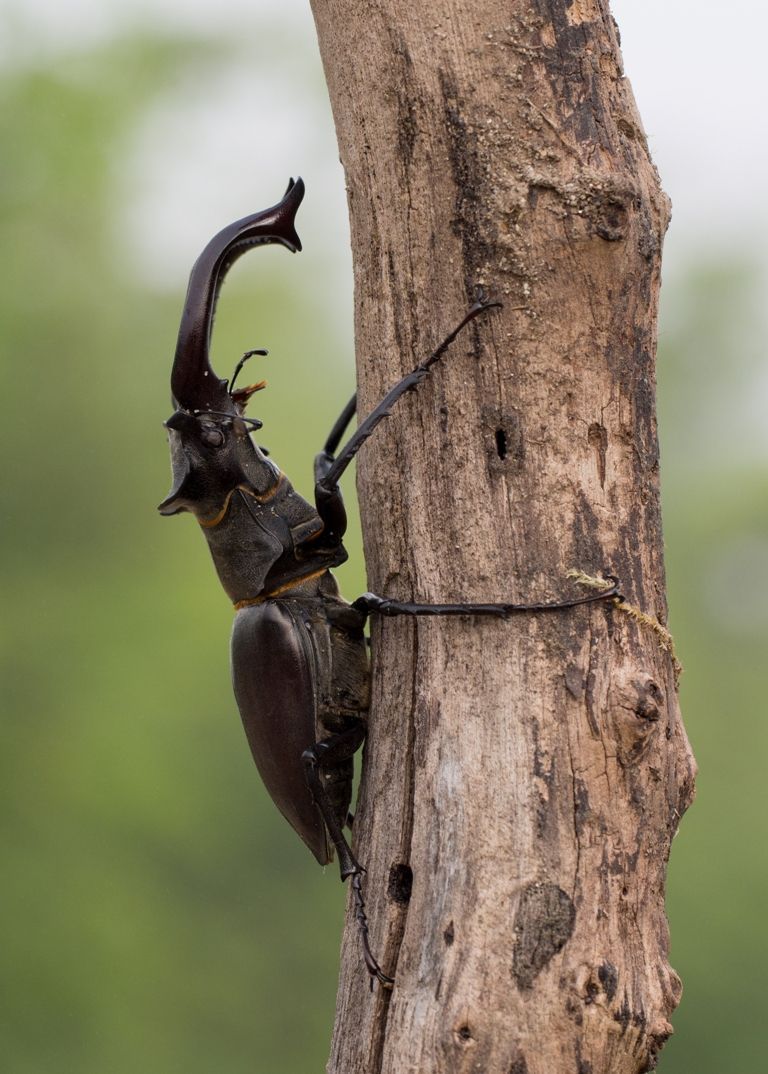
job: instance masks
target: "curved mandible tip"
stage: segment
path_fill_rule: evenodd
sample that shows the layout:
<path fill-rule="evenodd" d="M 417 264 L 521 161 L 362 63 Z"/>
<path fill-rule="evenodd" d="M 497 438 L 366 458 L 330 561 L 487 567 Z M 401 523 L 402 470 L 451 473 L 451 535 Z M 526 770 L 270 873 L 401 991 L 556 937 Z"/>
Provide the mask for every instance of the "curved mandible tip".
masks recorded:
<path fill-rule="evenodd" d="M 279 243 L 294 253 L 301 250 L 301 242 L 294 226 L 295 216 L 306 190 L 302 178 L 290 179 L 285 195 L 276 205 L 232 223 L 217 234 L 205 247 L 192 269 L 182 315 L 171 377 L 172 394 L 178 405 L 186 409 L 234 409 L 227 391 L 227 382 L 217 377 L 210 364 L 209 355 L 210 338 L 217 299 L 222 284 L 231 265 L 252 246 Z"/>

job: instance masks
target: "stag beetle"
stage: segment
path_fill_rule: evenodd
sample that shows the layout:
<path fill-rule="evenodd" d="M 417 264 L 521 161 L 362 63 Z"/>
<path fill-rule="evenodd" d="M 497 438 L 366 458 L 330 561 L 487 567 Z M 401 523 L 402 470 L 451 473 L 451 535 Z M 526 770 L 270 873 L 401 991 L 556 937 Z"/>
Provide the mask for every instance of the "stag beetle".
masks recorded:
<path fill-rule="evenodd" d="M 236 388 L 236 379 L 246 359 L 265 351 L 245 352 L 229 381 L 218 378 L 209 362 L 209 344 L 217 297 L 227 271 L 238 257 L 253 245 L 279 243 L 293 253 L 302 250 L 293 222 L 305 190 L 301 179 L 295 180 L 277 205 L 231 224 L 210 240 L 192 269 L 170 377 L 175 412 L 167 421 L 173 476 L 173 488 L 158 510 L 164 515 L 192 512 L 207 539 L 219 578 L 236 611 L 231 642 L 232 677 L 235 695 L 255 763 L 275 804 L 322 865 L 330 862 L 336 849 L 342 881 L 351 878 L 364 960 L 371 978 L 390 988 L 394 980 L 384 973 L 371 951 L 362 890 L 362 870 L 344 834 L 352 794 L 353 755 L 364 742 L 369 698 L 368 656 L 364 628 L 369 615 L 490 615 L 504 618 L 515 612 L 545 612 L 604 599 L 617 593 L 617 581 L 601 592 L 559 602 L 532 604 L 421 604 L 390 600 L 368 593 L 350 605 L 342 599 L 331 571 L 348 557 L 342 543 L 347 521 L 338 481 L 364 443 L 405 392 L 416 389 L 466 325 L 499 303 L 489 302 L 482 293 L 436 350 L 393 388 L 335 454 L 356 409 L 356 396 L 348 402 L 315 460 L 315 506 L 305 501 L 249 434 L 263 423 L 243 416 L 248 401 L 265 383 Z"/>

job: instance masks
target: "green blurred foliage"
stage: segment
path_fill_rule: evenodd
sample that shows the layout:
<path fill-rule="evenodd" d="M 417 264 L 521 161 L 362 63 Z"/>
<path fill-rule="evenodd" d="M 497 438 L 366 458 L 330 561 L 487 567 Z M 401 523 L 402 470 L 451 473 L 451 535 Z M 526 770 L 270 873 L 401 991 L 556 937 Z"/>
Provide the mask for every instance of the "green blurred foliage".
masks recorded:
<path fill-rule="evenodd" d="M 666 553 L 671 622 L 686 671 L 680 683 L 683 714 L 700 769 L 696 799 L 672 848 L 668 895 L 672 935 L 672 962 L 684 981 L 684 997 L 660 1068 L 669 1074 L 750 1074 L 764 1065 L 766 1045 L 763 981 L 768 952 L 764 913 L 768 888 L 765 759 L 768 749 L 768 722 L 765 718 L 766 654 L 768 647 L 768 471 L 764 440 L 765 373 L 757 360 L 765 336 L 761 273 L 757 262 L 709 253 L 692 256 L 684 279 L 667 289 L 662 311 L 663 332 L 659 356 L 659 412 Z"/>
<path fill-rule="evenodd" d="M 169 482 L 164 434 L 169 370 L 184 280 L 170 297 L 146 287 L 122 257 L 115 231 L 116 176 L 127 138 L 158 98 L 185 70 L 225 62 L 224 44 L 131 38 L 79 57 L 6 72 L 2 81 L 0 202 L 5 251 L 0 299 L 5 415 L 2 684 L 3 997 L 0 1010 L 3 1068 L 13 1074 L 208 1074 L 215 1070 L 291 1074 L 323 1069 L 332 1019 L 344 895 L 332 868 L 322 872 L 276 814 L 252 767 L 230 690 L 226 660 L 231 611 L 213 576 L 205 546 L 188 517 L 162 521 L 153 511 Z M 749 336 L 757 305 L 748 267 L 699 258 L 699 271 L 667 294 L 671 328 L 660 353 L 661 415 L 672 624 L 686 668 L 681 698 L 702 771 L 697 801 L 674 848 L 670 886 L 674 963 L 686 980 L 686 996 L 661 1067 L 670 1074 L 751 1074 L 762 1058 L 762 971 L 766 958 L 762 913 L 766 869 L 762 759 L 768 734 L 760 703 L 768 618 L 764 589 L 768 553 L 764 466 L 743 466 L 729 408 L 752 393 L 756 369 Z M 270 345 L 270 391 L 257 399 L 265 440 L 284 469 L 308 493 L 311 457 L 350 390 L 351 372 L 335 360 L 348 344 L 323 312 L 322 295 L 303 293 L 291 282 L 295 262 L 264 254 L 247 286 L 235 273 L 221 304 L 213 361 L 225 372 L 248 346 Z M 365 576 L 359 557 L 341 576 L 347 593 L 362 592 Z"/>
<path fill-rule="evenodd" d="M 133 39 L 89 55 L 4 75 L 0 142 L 11 149 L 3 162 L 0 201 L 5 252 L 0 303 L 5 411 L 3 578 L 4 603 L 2 769 L 4 997 L 0 1006 L 2 1068 L 14 1074 L 136 1074 L 278 1071 L 297 1074 L 323 1067 L 332 1016 L 344 893 L 333 869 L 322 871 L 273 810 L 252 766 L 231 692 L 227 663 L 231 609 L 213 574 L 207 550 L 190 518 L 161 519 L 154 510 L 171 482 L 162 420 L 170 414 L 169 373 L 184 284 L 168 297 L 144 288 L 116 241 L 116 172 L 128 136 L 154 102 L 189 66 L 222 62 L 221 45 Z M 246 287 L 236 271 L 221 303 L 214 361 L 229 370 L 246 347 L 270 343 L 269 391 L 258 397 L 265 441 L 302 490 L 309 492 L 312 456 L 352 389 L 351 365 L 342 371 L 333 355 L 344 347 L 317 298 L 289 286 L 294 260 L 268 252 Z M 307 353 L 323 377 L 302 380 L 294 358 Z M 360 558 L 349 588 L 363 591 Z"/>

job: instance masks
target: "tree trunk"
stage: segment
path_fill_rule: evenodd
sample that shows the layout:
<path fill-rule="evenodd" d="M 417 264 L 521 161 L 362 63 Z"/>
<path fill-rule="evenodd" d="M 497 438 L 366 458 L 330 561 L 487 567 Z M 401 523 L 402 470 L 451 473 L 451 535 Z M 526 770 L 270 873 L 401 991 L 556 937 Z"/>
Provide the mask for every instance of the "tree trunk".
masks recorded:
<path fill-rule="evenodd" d="M 668 209 L 622 67 L 616 29 L 605 0 L 314 0 L 313 5 L 348 187 L 355 272 L 355 306 L 361 415 L 436 345 L 467 310 L 478 282 L 505 306 L 476 320 L 414 394 L 407 395 L 360 455 L 359 487 L 370 588 L 381 595 L 425 601 L 520 601 L 577 595 L 567 569 L 619 574 L 627 600 L 663 623 L 666 618 L 654 401 L 657 294 Z M 356 850 L 363 862 L 373 949 L 396 981 L 393 991 L 368 990 L 357 929 L 350 917 L 345 938 L 330 1072 L 338 1073 L 628 1074 L 652 1069 L 680 995 L 680 981 L 668 964 L 664 890 L 669 845 L 692 794 L 694 765 L 678 712 L 674 665 L 653 631 L 608 603 L 505 621 L 390 619 L 373 625 L 374 686 L 365 768 L 355 825 Z"/>

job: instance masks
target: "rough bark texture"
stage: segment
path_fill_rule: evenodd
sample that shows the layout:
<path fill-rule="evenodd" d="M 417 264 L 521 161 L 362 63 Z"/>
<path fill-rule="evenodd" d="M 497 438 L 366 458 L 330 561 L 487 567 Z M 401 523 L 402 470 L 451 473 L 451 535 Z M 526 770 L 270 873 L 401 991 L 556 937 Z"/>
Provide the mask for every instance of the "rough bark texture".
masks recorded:
<path fill-rule="evenodd" d="M 653 371 L 661 246 L 669 215 L 621 62 L 616 29 L 605 0 L 314 0 L 313 5 L 348 186 L 356 285 L 356 323 L 361 413 L 428 352 L 465 311 L 480 281 L 505 307 L 476 321 L 417 393 L 408 396 L 361 454 L 359 481 L 370 589 L 392 597 L 439 601 L 557 598 L 575 592 L 565 571 L 614 569 L 630 602 L 666 621 Z M 678 711 L 673 669 L 654 634 L 607 605 L 507 621 L 389 620 L 374 626 L 374 700 L 354 839 L 364 865 L 373 948 L 397 981 L 393 992 L 369 991 L 353 921 L 345 935 L 335 1034 L 329 1068 L 333 1073 L 633 1074 L 653 1068 L 681 990 L 669 963 L 663 887 L 670 842 L 692 794 L 693 763 Z"/>

